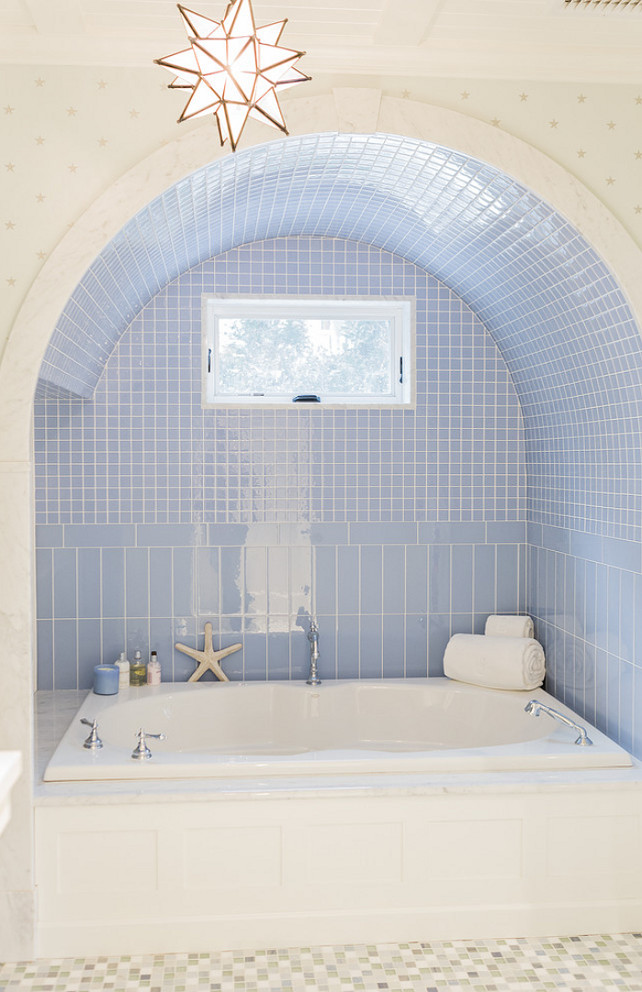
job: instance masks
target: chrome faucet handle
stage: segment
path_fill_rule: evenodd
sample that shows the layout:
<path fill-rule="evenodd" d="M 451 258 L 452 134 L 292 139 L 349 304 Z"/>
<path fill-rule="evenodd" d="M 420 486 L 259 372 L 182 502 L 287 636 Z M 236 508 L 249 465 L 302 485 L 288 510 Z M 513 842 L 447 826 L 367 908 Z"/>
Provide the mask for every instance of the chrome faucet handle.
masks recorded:
<path fill-rule="evenodd" d="M 319 632 L 318 621 L 316 617 L 310 616 L 309 625 L 309 634 L 318 634 Z"/>
<path fill-rule="evenodd" d="M 80 722 L 85 725 L 91 727 L 91 732 L 82 745 L 85 749 L 96 750 L 103 748 L 103 743 L 98 735 L 97 722 L 97 718 L 92 721 L 81 717 Z"/>
<path fill-rule="evenodd" d="M 152 753 L 146 742 L 147 738 L 151 738 L 159 740 L 166 740 L 166 735 L 162 733 L 158 734 L 154 734 L 147 732 L 141 728 L 137 734 L 137 744 L 130 757 L 136 760 L 146 760 L 152 758 Z"/>
<path fill-rule="evenodd" d="M 525 712 L 533 716 L 537 717 L 543 712 L 574 730 L 579 734 L 574 743 L 580 746 L 589 746 L 593 745 L 593 741 L 589 737 L 585 727 L 569 718 L 565 716 L 557 710 L 534 699 L 530 699 L 524 708 Z"/>

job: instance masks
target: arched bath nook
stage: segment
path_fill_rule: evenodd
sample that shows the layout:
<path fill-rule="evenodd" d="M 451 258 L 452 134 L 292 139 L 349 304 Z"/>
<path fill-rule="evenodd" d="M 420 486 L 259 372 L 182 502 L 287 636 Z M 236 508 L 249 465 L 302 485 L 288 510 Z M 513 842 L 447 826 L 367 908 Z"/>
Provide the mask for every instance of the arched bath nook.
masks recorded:
<path fill-rule="evenodd" d="M 536 614 L 549 655 L 554 691 L 609 729 L 632 739 L 635 723 L 622 718 L 634 669 L 631 630 L 595 624 L 593 639 L 578 631 L 567 601 L 550 600 L 550 574 L 565 592 L 572 587 L 561 567 L 573 559 L 574 578 L 583 570 L 572 597 L 591 588 L 595 603 L 604 574 L 631 599 L 636 594 L 639 566 L 639 336 L 632 311 L 641 311 L 635 270 L 640 254 L 606 210 L 569 176 L 544 157 L 506 135 L 453 113 L 349 90 L 317 101 L 300 101 L 292 117 L 294 137 L 205 164 L 211 156 L 210 134 L 199 130 L 161 150 L 109 190 L 65 238 L 34 285 L 16 323 L 0 366 L 3 437 L 2 487 L 5 493 L 5 614 L 2 619 L 8 662 L 0 673 L 8 709 L 2 742 L 30 757 L 32 595 L 30 480 L 31 464 L 31 400 L 41 356 L 47 388 L 88 395 L 100 375 L 101 363 L 134 316 L 172 279 L 212 257 L 250 243 L 298 237 L 367 244 L 377 252 L 397 256 L 446 285 L 484 326 L 521 405 L 529 489 L 516 516 L 475 519 L 473 507 L 459 505 L 457 519 L 424 513 L 422 519 L 325 520 L 333 524 L 422 524 L 427 538 L 431 525 L 485 525 L 483 547 L 498 524 L 513 526 L 511 544 L 525 545 L 525 527 L 529 523 L 530 567 L 520 577 L 524 606 Z M 33 917 L 30 826 L 31 786 L 25 775 L 2 851 L 6 862 L 2 919 L 9 949 L 3 956 L 31 956 L 28 944 Z M 142 245 L 146 261 L 124 299 L 106 314 L 114 336 L 97 341 L 91 314 L 77 339 L 68 305 L 92 277 L 96 306 L 102 272 Z M 216 196 L 229 223 L 206 232 L 198 227 L 198 196 L 207 210 Z M 180 199 L 189 201 L 196 244 L 176 236 L 187 220 Z M 172 243 L 171 261 L 152 250 L 159 237 Z M 443 532 L 452 562 L 459 539 Z M 320 122 L 315 135 L 304 135 L 311 113 Z M 495 485 L 494 504 L 511 502 Z M 268 188 L 267 179 L 281 176 L 287 185 Z M 252 191 L 259 193 L 264 213 L 256 209 Z M 593 691 L 608 678 L 610 692 Z M 281 525 L 297 520 L 264 520 Z"/>

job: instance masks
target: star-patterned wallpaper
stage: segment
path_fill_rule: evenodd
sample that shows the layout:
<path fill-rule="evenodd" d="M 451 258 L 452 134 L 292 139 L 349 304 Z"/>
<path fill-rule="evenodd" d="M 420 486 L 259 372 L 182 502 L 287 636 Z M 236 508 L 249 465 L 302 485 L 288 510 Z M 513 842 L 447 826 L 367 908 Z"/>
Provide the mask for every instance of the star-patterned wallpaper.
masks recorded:
<path fill-rule="evenodd" d="M 136 69 L 47 66 L 1 66 L 0 77 L 0 348 L 35 276 L 60 239 L 94 199 L 127 170 L 163 144 L 177 137 L 182 94 L 168 91 L 164 74 L 156 67 Z M 612 212 L 642 247 L 642 86 L 454 79 L 413 79 L 357 77 L 318 77 L 305 85 L 307 97 L 337 86 L 375 86 L 388 95 L 445 106 L 505 130 L 540 149 L 580 179 Z M 180 125 L 181 130 L 192 127 L 212 127 L 213 149 L 217 144 L 216 128 L 208 119 Z M 265 127 L 266 142 L 277 133 Z M 288 97 L 283 97 L 286 120 Z"/>

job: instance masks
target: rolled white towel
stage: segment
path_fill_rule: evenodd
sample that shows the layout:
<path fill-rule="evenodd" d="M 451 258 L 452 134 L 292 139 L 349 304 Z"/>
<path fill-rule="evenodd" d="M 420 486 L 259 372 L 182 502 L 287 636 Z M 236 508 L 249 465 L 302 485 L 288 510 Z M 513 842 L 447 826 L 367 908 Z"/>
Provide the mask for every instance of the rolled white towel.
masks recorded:
<path fill-rule="evenodd" d="M 530 616 L 501 615 L 491 615 L 486 619 L 485 630 L 485 635 L 490 636 L 533 638 L 534 634 L 534 626 L 533 621 Z"/>
<path fill-rule="evenodd" d="M 490 637 L 485 635 L 455 634 L 448 643 L 444 655 L 444 674 L 452 679 L 491 688 L 514 690 L 530 690 L 542 685 L 545 674 L 545 658 L 543 649 L 539 642 L 531 638 L 515 637 Z"/>

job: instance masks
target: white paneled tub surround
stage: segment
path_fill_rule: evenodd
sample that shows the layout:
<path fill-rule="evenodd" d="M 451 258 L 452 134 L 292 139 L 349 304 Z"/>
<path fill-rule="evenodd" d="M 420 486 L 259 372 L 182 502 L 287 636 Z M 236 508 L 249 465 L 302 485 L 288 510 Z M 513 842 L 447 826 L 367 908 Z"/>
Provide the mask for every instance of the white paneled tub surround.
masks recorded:
<path fill-rule="evenodd" d="M 383 749 L 370 758 L 372 772 L 318 774 L 302 764 L 297 775 L 264 773 L 259 764 L 252 775 L 173 779 L 117 780 L 40 783 L 35 790 L 36 874 L 38 889 L 38 955 L 47 957 L 213 950 L 333 943 L 578 934 L 642 929 L 642 771 L 635 761 L 629 767 L 526 770 L 429 771 L 381 772 L 391 753 Z M 42 693 L 38 741 L 61 717 L 60 693 Z M 206 692 L 200 698 L 245 698 L 245 690 Z M 532 733 L 541 729 L 541 717 L 528 723 Z M 488 743 L 487 750 L 509 747 L 504 743 Z M 510 699 L 514 694 L 494 693 L 496 699 Z M 80 696 L 72 693 L 72 714 Z M 532 694 L 522 693 L 520 705 Z"/>
<path fill-rule="evenodd" d="M 389 773 L 631 766 L 631 758 L 624 750 L 591 726 L 592 746 L 575 746 L 576 732 L 546 715 L 534 718 L 524 712 L 525 704 L 531 697 L 554 706 L 570 718 L 580 719 L 541 689 L 527 693 L 486 689 L 442 678 L 330 681 L 314 687 L 298 682 L 247 682 L 170 684 L 126 690 L 115 696 L 87 695 L 45 770 L 45 781 L 257 776 L 356 773 Z M 163 733 L 165 740 L 148 740 L 153 756 L 148 761 L 131 760 L 140 728 L 151 734 Z M 92 752 L 83 746 L 89 730 L 81 721 L 96 719 L 103 748 Z"/>

